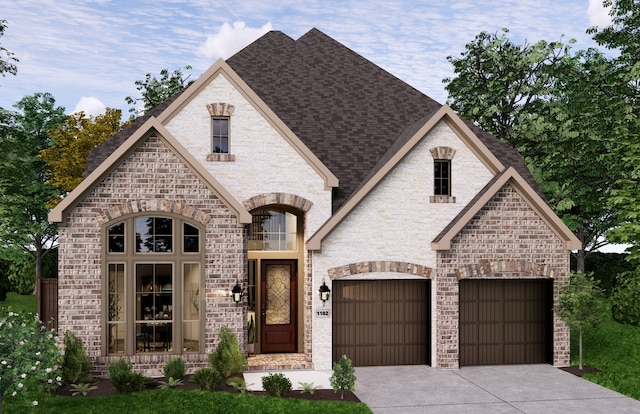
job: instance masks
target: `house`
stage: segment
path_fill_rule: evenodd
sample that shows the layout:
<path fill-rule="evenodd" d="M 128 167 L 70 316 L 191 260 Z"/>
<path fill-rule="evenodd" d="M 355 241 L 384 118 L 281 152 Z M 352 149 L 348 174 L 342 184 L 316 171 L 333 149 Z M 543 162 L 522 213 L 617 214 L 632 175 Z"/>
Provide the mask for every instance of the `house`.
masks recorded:
<path fill-rule="evenodd" d="M 553 311 L 560 287 L 568 280 L 570 250 L 579 248 L 579 241 L 551 210 L 518 152 L 314 28 L 297 40 L 273 30 L 225 61 L 219 60 L 189 87 L 135 122 L 90 153 L 85 179 L 49 216 L 59 227 L 59 328 L 81 337 L 100 374 L 109 362 L 126 356 L 138 371 L 156 375 L 169 357 L 182 356 L 191 370 L 205 365 L 222 326 L 230 327 L 246 350 L 249 320 L 254 320 L 257 334 L 251 369 L 298 368 L 326 370 L 344 353 L 357 365 L 425 364 L 449 370 L 465 365 L 531 363 L 569 364 L 569 328 Z"/>

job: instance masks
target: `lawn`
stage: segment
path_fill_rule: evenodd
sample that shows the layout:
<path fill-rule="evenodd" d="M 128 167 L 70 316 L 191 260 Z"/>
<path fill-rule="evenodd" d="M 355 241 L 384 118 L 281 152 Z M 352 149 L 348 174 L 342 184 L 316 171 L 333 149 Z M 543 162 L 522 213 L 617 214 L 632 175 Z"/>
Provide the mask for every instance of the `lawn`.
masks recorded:
<path fill-rule="evenodd" d="M 584 378 L 631 397 L 640 400 L 640 327 L 621 324 L 613 320 L 609 313 L 601 325 L 594 329 L 585 332 L 583 340 L 584 365 L 598 368 L 600 372 L 585 375 Z M 578 344 L 578 332 L 572 332 L 571 339 L 571 347 L 572 365 L 577 365 L 579 361 Z"/>
<path fill-rule="evenodd" d="M 0 301 L 0 312 L 4 312 L 7 307 L 11 306 L 12 310 L 20 313 L 25 311 L 35 313 L 36 311 L 36 295 L 20 295 L 13 292 L 8 292 L 6 301 Z"/>

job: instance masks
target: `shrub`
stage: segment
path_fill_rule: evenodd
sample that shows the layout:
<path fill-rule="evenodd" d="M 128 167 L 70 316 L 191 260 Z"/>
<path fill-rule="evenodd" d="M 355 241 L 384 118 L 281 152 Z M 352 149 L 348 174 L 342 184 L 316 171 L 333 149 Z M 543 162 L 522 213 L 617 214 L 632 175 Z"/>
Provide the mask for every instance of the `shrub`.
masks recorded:
<path fill-rule="evenodd" d="M 316 386 L 313 382 L 310 383 L 302 382 L 297 383 L 302 387 L 302 390 L 300 390 L 300 394 L 305 393 L 314 394 L 316 390 L 320 388 L 320 385 Z"/>
<path fill-rule="evenodd" d="M 211 391 L 215 390 L 221 382 L 221 374 L 217 371 L 212 368 L 208 367 L 206 368 L 202 368 L 194 372 L 194 373 L 190 379 L 190 381 L 200 386 L 201 389 Z"/>
<path fill-rule="evenodd" d="M 209 357 L 209 363 L 211 367 L 220 373 L 222 377 L 227 378 L 233 374 L 241 372 L 246 369 L 247 365 L 246 357 L 239 347 L 237 338 L 226 326 L 222 326 L 219 335 L 219 343 L 215 350 Z"/>
<path fill-rule="evenodd" d="M 66 331 L 64 337 L 63 342 L 65 351 L 62 362 L 62 377 L 64 382 L 68 384 L 75 383 L 79 380 L 84 380 L 88 378 L 93 368 L 93 365 L 84 348 L 82 340 L 76 337 L 71 331 Z"/>
<path fill-rule="evenodd" d="M 166 362 L 163 368 L 163 376 L 167 379 L 173 378 L 175 380 L 183 380 L 186 369 L 186 364 L 182 358 L 173 358 Z"/>
<path fill-rule="evenodd" d="M 291 391 L 292 387 L 291 381 L 285 376 L 281 373 L 272 373 L 262 378 L 262 382 L 263 388 L 270 396 L 275 397 L 284 397 Z"/>
<path fill-rule="evenodd" d="M 616 286 L 611 296 L 612 312 L 613 318 L 617 321 L 621 323 L 640 326 L 640 268 L 634 271 L 621 273 L 616 280 Z"/>
<path fill-rule="evenodd" d="M 81 383 L 79 384 L 71 384 L 71 386 L 73 390 L 72 396 L 76 396 L 81 395 L 86 397 L 90 391 L 98 389 L 97 388 L 97 386 L 89 383 Z"/>
<path fill-rule="evenodd" d="M 118 393 L 127 393 L 141 391 L 145 389 L 155 381 L 139 373 L 135 373 L 131 371 L 132 366 L 130 362 L 123 359 L 118 360 L 118 361 L 108 364 L 107 368 L 111 382 Z"/>
<path fill-rule="evenodd" d="M 174 379 L 173 377 L 169 377 L 167 381 L 160 381 L 160 383 L 158 386 L 158 388 L 163 390 L 176 388 L 178 386 L 183 385 L 183 380 L 181 379 Z"/>
<path fill-rule="evenodd" d="M 243 394 L 247 393 L 247 386 L 253 384 L 246 384 L 245 380 L 243 378 L 237 377 L 232 377 L 227 380 L 227 384 L 239 392 Z"/>
<path fill-rule="evenodd" d="M 352 362 L 346 355 L 342 355 L 339 362 L 333 364 L 333 373 L 330 378 L 330 382 L 334 391 L 334 392 L 341 391 L 341 399 L 344 399 L 344 390 L 354 391 L 356 378 L 355 375 L 355 370 L 353 367 Z"/>

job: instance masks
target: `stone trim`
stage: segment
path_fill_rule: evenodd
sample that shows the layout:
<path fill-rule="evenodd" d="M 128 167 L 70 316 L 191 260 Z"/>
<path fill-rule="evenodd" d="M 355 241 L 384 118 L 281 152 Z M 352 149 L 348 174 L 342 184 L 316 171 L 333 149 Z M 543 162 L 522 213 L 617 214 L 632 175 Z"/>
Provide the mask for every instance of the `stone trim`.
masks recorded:
<path fill-rule="evenodd" d="M 221 103 L 211 103 L 206 105 L 206 107 L 212 117 L 230 117 L 234 111 L 235 107 L 234 105 L 220 102 Z"/>
<path fill-rule="evenodd" d="M 454 156 L 456 152 L 456 150 L 452 148 L 443 146 L 437 146 L 439 147 L 432 148 L 431 147 L 430 152 L 433 158 L 437 160 L 451 160 Z"/>
<path fill-rule="evenodd" d="M 429 197 L 429 202 L 432 203 L 456 203 L 456 197 L 452 196 L 442 195 L 433 195 Z"/>
<path fill-rule="evenodd" d="M 96 217 L 97 220 L 100 225 L 126 215 L 142 212 L 161 212 L 177 214 L 194 220 L 204 225 L 210 221 L 211 216 L 203 211 L 184 203 L 163 199 L 155 199 L 153 200 L 134 200 L 118 205 L 112 206 L 100 212 Z"/>
<path fill-rule="evenodd" d="M 520 279 L 533 278 L 554 278 L 559 271 L 552 266 L 537 264 L 523 260 L 506 260 L 492 261 L 482 260 L 478 263 L 469 265 L 456 269 L 457 280 L 473 278 L 516 278 Z"/>
<path fill-rule="evenodd" d="M 259 207 L 277 204 L 290 206 L 300 210 L 306 213 L 310 210 L 313 205 L 311 201 L 297 195 L 288 193 L 265 193 L 249 198 L 243 202 L 244 207 L 249 211 L 251 211 Z"/>
<path fill-rule="evenodd" d="M 235 162 L 235 156 L 234 154 L 222 153 L 211 153 L 206 155 L 206 161 L 230 162 Z"/>
<path fill-rule="evenodd" d="M 380 272 L 390 272 L 403 273 L 426 278 L 431 278 L 432 268 L 425 266 L 406 262 L 392 261 L 368 261 L 364 262 L 354 263 L 333 268 L 328 270 L 328 273 L 331 280 L 339 279 L 358 274 Z"/>

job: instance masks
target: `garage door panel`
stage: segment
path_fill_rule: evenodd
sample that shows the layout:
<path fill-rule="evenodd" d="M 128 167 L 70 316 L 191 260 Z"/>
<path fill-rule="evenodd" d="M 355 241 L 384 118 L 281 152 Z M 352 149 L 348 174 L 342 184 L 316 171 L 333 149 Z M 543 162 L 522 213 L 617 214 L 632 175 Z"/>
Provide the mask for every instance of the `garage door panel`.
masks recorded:
<path fill-rule="evenodd" d="M 500 279 L 498 280 L 464 280 L 460 282 L 460 366 L 479 365 L 537 363 L 550 362 L 552 355 L 553 327 L 552 304 L 552 280 L 530 280 Z"/>
<path fill-rule="evenodd" d="M 378 280 L 374 281 L 333 281 L 333 359 L 337 360 L 343 354 L 349 355 L 355 366 L 426 364 L 430 363 L 430 335 L 431 329 L 430 280 Z M 345 335 L 345 330 L 356 333 Z"/>

